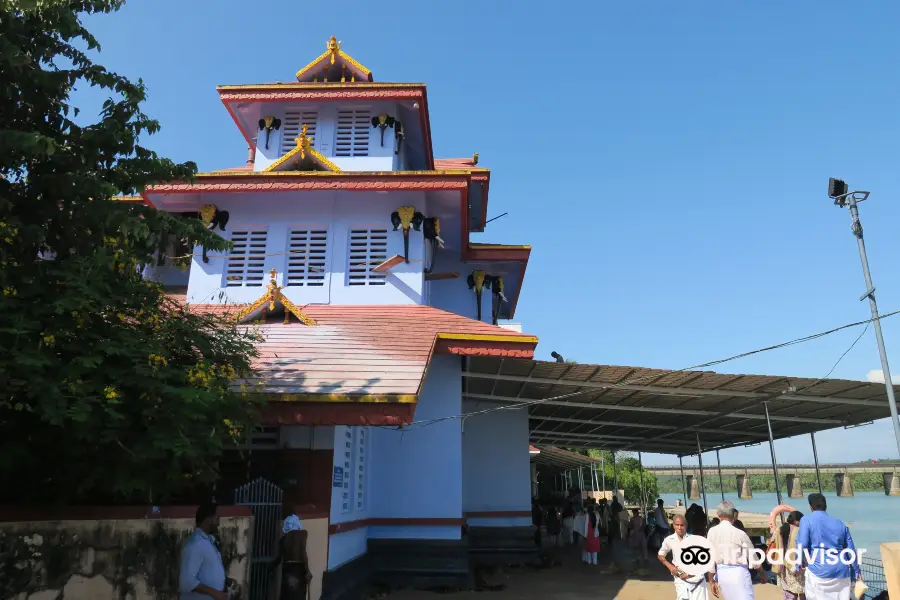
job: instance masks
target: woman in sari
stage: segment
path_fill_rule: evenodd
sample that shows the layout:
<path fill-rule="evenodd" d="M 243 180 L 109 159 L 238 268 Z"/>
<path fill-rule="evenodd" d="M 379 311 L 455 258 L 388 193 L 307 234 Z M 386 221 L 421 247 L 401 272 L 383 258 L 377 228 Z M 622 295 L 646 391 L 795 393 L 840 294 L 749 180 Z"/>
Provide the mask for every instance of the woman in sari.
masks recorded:
<path fill-rule="evenodd" d="M 778 575 L 783 594 L 783 600 L 805 600 L 803 576 L 799 572 L 795 572 L 790 561 L 786 560 L 785 553 L 789 550 L 795 548 L 797 544 L 796 539 L 799 528 L 800 521 L 803 516 L 800 511 L 791 511 L 782 526 L 773 534 L 774 549 L 777 549 L 782 560 L 778 563 L 772 564 L 772 571 Z"/>

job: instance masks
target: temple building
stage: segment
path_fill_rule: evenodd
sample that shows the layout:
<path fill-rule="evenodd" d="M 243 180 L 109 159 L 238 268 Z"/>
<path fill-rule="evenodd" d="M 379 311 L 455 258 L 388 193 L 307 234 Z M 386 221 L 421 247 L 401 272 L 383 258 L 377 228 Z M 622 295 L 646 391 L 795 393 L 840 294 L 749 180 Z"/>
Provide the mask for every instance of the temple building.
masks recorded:
<path fill-rule="evenodd" d="M 470 577 L 470 557 L 491 556 L 493 546 L 531 548 L 529 425 L 527 410 L 504 410 L 465 420 L 460 415 L 497 404 L 465 400 L 464 369 L 473 357 L 532 358 L 537 340 L 512 324 L 531 247 L 472 243 L 469 235 L 485 230 L 491 173 L 477 158 L 435 159 L 426 86 L 420 83 L 381 83 L 332 36 L 322 54 L 297 71 L 294 83 L 219 86 L 217 93 L 249 149 L 245 165 L 199 174 L 193 182 L 159 183 L 142 192 L 143 201 L 162 211 L 197 215 L 234 246 L 225 253 L 196 248 L 188 269 L 161 259 L 145 276 L 169 286 L 194 310 L 224 312 L 262 333 L 256 379 L 243 384 L 266 399 L 265 428 L 250 444 L 250 462 L 223 466 L 217 501 L 251 504 L 257 517 L 249 597 L 264 595 L 266 568 L 273 555 L 281 518 L 296 507 L 309 529 L 314 598 L 340 598 L 374 576 L 413 584 L 460 583 Z"/>

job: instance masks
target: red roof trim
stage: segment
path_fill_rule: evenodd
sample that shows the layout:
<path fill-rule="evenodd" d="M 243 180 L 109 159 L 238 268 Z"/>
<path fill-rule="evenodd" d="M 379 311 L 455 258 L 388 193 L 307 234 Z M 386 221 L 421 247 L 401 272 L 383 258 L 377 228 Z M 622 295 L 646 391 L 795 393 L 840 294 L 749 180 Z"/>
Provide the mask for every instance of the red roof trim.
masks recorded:
<path fill-rule="evenodd" d="M 192 182 L 159 183 L 148 187 L 142 195 L 151 194 L 204 193 L 216 192 L 220 193 L 265 192 L 335 189 L 355 191 L 366 190 L 386 191 L 391 190 L 456 190 L 466 194 L 469 174 L 453 174 L 413 171 L 396 173 L 391 175 L 366 173 L 353 174 L 349 173 L 326 173 L 315 176 L 231 172 L 227 174 L 210 173 L 201 175 Z"/>
<path fill-rule="evenodd" d="M 519 342 L 486 342 L 443 340 L 439 339 L 435 346 L 435 353 L 442 354 L 449 354 L 463 356 L 484 356 L 506 358 L 533 359 L 536 344 L 530 344 Z"/>
<path fill-rule="evenodd" d="M 382 403 L 301 403 L 269 401 L 261 411 L 261 421 L 267 425 L 330 425 L 369 426 L 396 426 L 413 423 L 416 404 Z"/>
<path fill-rule="evenodd" d="M 517 262 L 528 262 L 532 248 L 525 246 L 509 246 L 497 244 L 486 244 L 470 243 L 467 248 L 466 256 L 466 260 L 475 261 L 494 262 L 492 261 L 506 262 L 510 261 Z"/>
<path fill-rule="evenodd" d="M 380 84 L 364 83 L 362 84 L 341 84 L 335 87 L 323 87 L 328 84 L 272 86 L 272 85 L 222 87 L 218 88 L 220 99 L 231 115 L 245 139 L 252 147 L 252 133 L 245 131 L 231 108 L 229 103 L 242 102 L 254 102 L 317 101 L 323 102 L 353 100 L 410 100 L 419 101 L 420 123 L 423 133 L 426 167 L 434 170 L 434 157 L 426 88 L 424 84 Z"/>

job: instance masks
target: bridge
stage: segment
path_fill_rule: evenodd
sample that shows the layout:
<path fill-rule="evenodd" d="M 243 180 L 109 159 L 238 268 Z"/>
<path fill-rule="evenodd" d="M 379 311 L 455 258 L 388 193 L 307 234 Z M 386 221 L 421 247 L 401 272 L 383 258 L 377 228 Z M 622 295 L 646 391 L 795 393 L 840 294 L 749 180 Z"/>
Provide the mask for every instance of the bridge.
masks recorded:
<path fill-rule="evenodd" d="M 874 464 L 826 464 L 817 466 L 805 464 L 778 464 L 779 475 L 785 476 L 789 498 L 802 498 L 804 494 L 799 476 L 806 474 L 833 475 L 836 494 L 841 497 L 854 496 L 851 475 L 861 473 L 878 473 L 882 474 L 885 495 L 900 496 L 900 464 L 894 463 Z M 739 498 L 752 498 L 751 476 L 774 476 L 772 465 L 728 465 L 719 467 L 703 467 L 703 476 L 735 476 Z M 695 466 L 682 467 L 678 466 L 646 467 L 646 469 L 658 476 L 684 476 L 685 480 L 684 484 L 688 490 L 690 499 L 699 499 L 701 492 L 699 484 L 700 468 Z"/>

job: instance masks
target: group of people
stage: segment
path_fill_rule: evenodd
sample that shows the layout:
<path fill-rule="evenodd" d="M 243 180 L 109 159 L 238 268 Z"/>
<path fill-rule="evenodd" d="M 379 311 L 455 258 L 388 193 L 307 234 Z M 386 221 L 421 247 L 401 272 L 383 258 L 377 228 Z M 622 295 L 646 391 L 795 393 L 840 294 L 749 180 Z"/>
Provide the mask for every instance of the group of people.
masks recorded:
<path fill-rule="evenodd" d="M 551 505 L 545 508 L 540 506 L 536 499 L 533 503 L 533 523 L 536 529 L 536 544 L 541 545 L 540 531 L 543 526 L 552 546 L 582 545 L 582 561 L 587 564 L 598 565 L 598 556 L 604 541 L 609 546 L 617 540 L 627 542 L 639 567 L 646 568 L 649 527 L 638 509 L 632 509 L 631 513 L 624 507 L 617 497 L 613 497 L 611 502 L 604 498 L 597 500 L 590 497 L 585 503 L 575 496 L 566 499 L 562 505 Z"/>
<path fill-rule="evenodd" d="M 805 515 L 789 506 L 780 506 L 775 509 L 770 520 L 771 535 L 767 550 L 778 549 L 766 555 L 779 558 L 771 562 L 772 571 L 778 576 L 784 600 L 850 600 L 853 579 L 863 588 L 857 552 L 849 530 L 843 522 L 827 514 L 825 496 L 815 492 L 808 497 L 811 514 Z M 731 502 L 724 501 L 717 506 L 717 517 L 712 520 L 708 529 L 702 509 L 690 507 L 684 515 L 676 515 L 672 523 L 674 532 L 664 539 L 658 553 L 659 560 L 673 575 L 677 600 L 707 600 L 710 590 L 714 597 L 729 600 L 749 600 L 754 598 L 751 570 L 758 570 L 760 583 L 767 583 L 768 577 L 762 564 L 754 564 L 751 559 L 754 545 L 738 518 L 739 513 Z M 715 562 L 705 574 L 688 574 L 680 563 L 680 549 L 699 545 L 696 537 L 705 537 L 714 552 Z M 848 564 L 826 558 L 831 553 L 839 553 L 852 550 L 854 560 Z M 778 513 L 788 513 L 782 525 L 776 528 L 774 516 Z M 888 599 L 885 593 L 879 600 Z M 804 554 L 804 548 L 812 555 Z M 791 560 L 794 555 L 800 560 Z"/>
<path fill-rule="evenodd" d="M 213 503 L 199 506 L 196 515 L 194 532 L 187 539 L 182 550 L 179 574 L 180 599 L 187 600 L 231 600 L 235 587 L 235 582 L 226 577 L 226 571 L 219 548 L 217 507 Z M 268 576 L 274 578 L 276 568 L 281 565 L 281 585 L 278 597 L 282 600 L 306 600 L 312 578 L 307 552 L 308 532 L 304 530 L 300 518 L 294 513 L 284 519 L 276 560 L 270 565 L 271 569 Z"/>

